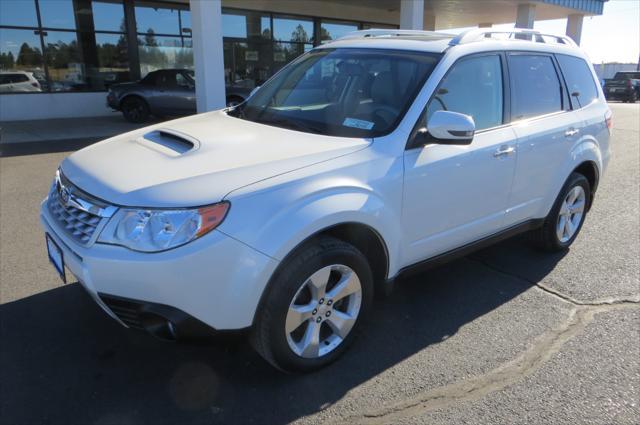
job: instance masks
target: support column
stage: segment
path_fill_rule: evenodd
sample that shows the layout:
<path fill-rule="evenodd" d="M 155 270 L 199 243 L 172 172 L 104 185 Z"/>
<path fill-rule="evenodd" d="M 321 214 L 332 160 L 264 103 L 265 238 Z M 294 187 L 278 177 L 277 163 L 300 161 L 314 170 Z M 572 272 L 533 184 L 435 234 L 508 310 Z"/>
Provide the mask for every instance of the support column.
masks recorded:
<path fill-rule="evenodd" d="M 423 25 L 424 13 L 424 0 L 401 0 L 400 11 L 400 29 L 419 30 L 423 30 L 424 24 Z"/>
<path fill-rule="evenodd" d="M 226 103 L 225 96 L 223 40 L 222 35 L 221 0 L 209 0 L 205 1 L 195 0 L 190 0 L 190 6 L 192 21 L 192 36 L 196 83 L 196 100 L 198 113 L 209 111 L 225 107 Z"/>
<path fill-rule="evenodd" d="M 430 15 L 424 17 L 424 30 L 431 31 L 435 31 L 436 29 L 436 16 Z"/>
<path fill-rule="evenodd" d="M 567 17 L 566 35 L 573 39 L 576 44 L 580 44 L 582 28 L 583 21 L 584 15 L 580 14 L 572 14 Z"/>
<path fill-rule="evenodd" d="M 533 29 L 534 25 L 535 17 L 535 4 L 519 4 L 517 8 L 516 28 L 522 28 Z"/>

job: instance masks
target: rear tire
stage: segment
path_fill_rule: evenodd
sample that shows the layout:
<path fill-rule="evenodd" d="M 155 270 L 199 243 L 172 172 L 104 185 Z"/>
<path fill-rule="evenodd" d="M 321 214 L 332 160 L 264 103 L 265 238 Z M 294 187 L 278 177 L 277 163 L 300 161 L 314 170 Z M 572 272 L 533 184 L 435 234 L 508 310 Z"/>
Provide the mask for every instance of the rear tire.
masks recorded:
<path fill-rule="evenodd" d="M 573 172 L 569 177 L 560 192 L 551 210 L 540 228 L 530 232 L 530 239 L 540 249 L 551 252 L 565 251 L 574 241 L 582 228 L 591 200 L 591 189 L 587 178 L 581 174 Z"/>
<path fill-rule="evenodd" d="M 149 108 L 146 102 L 142 99 L 138 97 L 127 97 L 122 101 L 121 108 L 124 118 L 128 121 L 134 123 L 142 123 L 146 122 L 149 118 L 150 114 Z"/>
<path fill-rule="evenodd" d="M 363 254 L 353 246 L 335 238 L 322 236 L 294 251 L 273 276 L 257 314 L 250 340 L 257 352 L 272 365 L 285 372 L 309 372 L 326 366 L 342 355 L 353 341 L 372 304 L 373 296 L 373 276 L 369 265 Z"/>

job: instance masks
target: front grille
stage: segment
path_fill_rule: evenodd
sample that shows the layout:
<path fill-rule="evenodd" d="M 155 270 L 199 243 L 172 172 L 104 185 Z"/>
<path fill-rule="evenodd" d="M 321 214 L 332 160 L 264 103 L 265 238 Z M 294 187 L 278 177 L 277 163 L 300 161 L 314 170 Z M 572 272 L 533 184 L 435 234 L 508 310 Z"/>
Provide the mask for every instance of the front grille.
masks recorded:
<path fill-rule="evenodd" d="M 53 190 L 49 197 L 48 206 L 51 213 L 66 233 L 74 239 L 84 245 L 88 244 L 101 221 L 101 217 L 79 209 L 69 205 L 65 206 L 61 201 L 58 192 Z"/>
<path fill-rule="evenodd" d="M 142 304 L 127 300 L 113 297 L 103 294 L 99 294 L 100 298 L 115 315 L 124 323 L 131 328 L 144 329 L 140 317 L 140 311 Z"/>

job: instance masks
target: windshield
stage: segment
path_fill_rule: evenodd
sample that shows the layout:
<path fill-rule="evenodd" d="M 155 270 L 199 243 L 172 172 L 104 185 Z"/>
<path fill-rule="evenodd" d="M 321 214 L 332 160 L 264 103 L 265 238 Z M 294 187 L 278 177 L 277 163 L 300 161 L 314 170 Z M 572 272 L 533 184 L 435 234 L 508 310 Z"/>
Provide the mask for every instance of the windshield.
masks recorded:
<path fill-rule="evenodd" d="M 279 72 L 244 103 L 229 112 L 233 116 L 261 123 L 326 135 L 348 137 L 378 137 L 392 131 L 397 125 L 441 57 L 436 54 L 417 52 L 388 50 L 343 48 L 339 49 L 321 49 L 309 52 Z"/>

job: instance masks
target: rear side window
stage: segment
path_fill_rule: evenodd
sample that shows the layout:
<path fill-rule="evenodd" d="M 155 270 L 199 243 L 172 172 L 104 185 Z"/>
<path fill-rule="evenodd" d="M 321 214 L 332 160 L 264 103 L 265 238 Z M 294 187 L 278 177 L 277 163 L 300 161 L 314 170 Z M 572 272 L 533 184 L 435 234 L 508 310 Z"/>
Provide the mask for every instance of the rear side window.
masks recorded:
<path fill-rule="evenodd" d="M 502 70 L 500 56 L 496 55 L 468 57 L 457 62 L 443 79 L 427 107 L 426 115 L 420 125 L 425 126 L 431 116 L 438 110 L 446 110 L 465 114 L 473 117 L 477 131 L 501 125 L 503 120 L 503 91 Z"/>
<path fill-rule="evenodd" d="M 560 54 L 556 56 L 559 63 L 572 100 L 572 101 L 578 105 L 574 105 L 574 109 L 580 108 L 587 105 L 598 97 L 596 86 L 590 69 L 585 61 L 581 58 Z"/>
<path fill-rule="evenodd" d="M 518 120 L 547 114 L 563 110 L 562 97 L 562 87 L 551 57 L 544 55 L 515 54 L 508 56 L 508 60 L 511 88 L 511 108 L 512 120 Z"/>
<path fill-rule="evenodd" d="M 14 74 L 13 77 L 13 81 L 14 83 L 25 82 L 29 81 L 29 77 L 23 74 Z"/>

